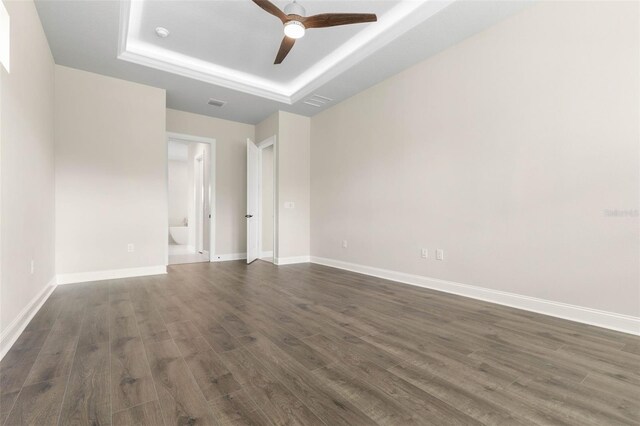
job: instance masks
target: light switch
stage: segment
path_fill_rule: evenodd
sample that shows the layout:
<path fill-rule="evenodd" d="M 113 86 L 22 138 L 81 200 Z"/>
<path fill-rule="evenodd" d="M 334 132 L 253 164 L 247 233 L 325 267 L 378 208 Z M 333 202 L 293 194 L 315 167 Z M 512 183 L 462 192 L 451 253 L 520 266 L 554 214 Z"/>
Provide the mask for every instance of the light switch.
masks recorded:
<path fill-rule="evenodd" d="M 442 249 L 437 249 L 436 252 L 436 260 L 444 260 L 444 250 Z"/>
<path fill-rule="evenodd" d="M 285 202 L 284 205 L 285 209 L 291 209 L 295 208 L 295 203 L 293 202 Z"/>

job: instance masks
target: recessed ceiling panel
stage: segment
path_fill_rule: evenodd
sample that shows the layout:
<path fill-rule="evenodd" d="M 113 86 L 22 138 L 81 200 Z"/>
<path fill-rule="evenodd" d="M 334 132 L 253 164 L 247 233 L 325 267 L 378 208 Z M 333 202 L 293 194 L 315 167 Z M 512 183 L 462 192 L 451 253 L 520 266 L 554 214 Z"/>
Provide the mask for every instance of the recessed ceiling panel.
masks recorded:
<path fill-rule="evenodd" d="M 164 5 L 156 0 L 34 0 L 56 63 L 62 65 L 166 89 L 167 107 L 215 117 L 255 124 L 278 110 L 311 116 L 384 79 L 465 39 L 518 12 L 531 4 L 529 0 L 506 1 L 426 0 L 380 1 L 301 1 L 308 14 L 345 11 L 374 12 L 379 14 L 379 22 L 369 25 L 309 31 L 303 40 L 311 44 L 316 36 L 320 40 L 313 48 L 292 52 L 280 67 L 274 67 L 273 62 L 282 29 L 277 19 L 264 12 L 250 0 L 188 2 L 175 0 Z M 251 44 L 232 55 L 209 48 L 226 42 Z M 171 31 L 163 42 L 154 33 L 156 26 L 163 26 Z M 139 20 L 129 20 L 131 5 L 142 6 Z M 229 33 L 234 26 L 242 28 L 238 35 L 216 36 L 219 32 Z M 212 106 L 209 102 L 213 98 L 227 103 L 222 107 Z M 270 75 L 268 71 L 279 68 L 288 76 Z M 343 29 L 350 38 L 343 42 L 338 35 Z M 251 23 L 243 27 L 244 21 L 238 17 L 251 16 Z M 172 24 L 183 20 L 184 31 Z M 264 54 L 265 64 L 257 58 Z M 148 13 L 144 10 L 149 3 L 151 7 Z M 184 4 L 184 10 L 173 9 Z M 266 54 L 259 49 L 272 49 Z M 278 7 L 286 4 L 276 0 Z"/>
<path fill-rule="evenodd" d="M 334 50 L 371 24 L 360 24 L 308 30 L 303 38 L 297 40 L 291 52 L 281 65 L 273 65 L 274 59 L 283 38 L 283 25 L 277 18 L 269 14 L 250 1 L 145 1 L 140 4 L 140 21 L 136 28 L 129 28 L 130 36 L 145 43 L 227 68 L 258 76 L 276 83 L 285 84 L 293 80 Z M 335 12 L 376 13 L 380 17 L 399 3 L 392 1 L 301 1 L 300 5 L 306 9 L 307 16 L 322 13 Z M 154 29 L 158 27 L 163 27 L 171 31 L 167 38 L 159 38 Z M 289 2 L 275 0 L 274 4 L 283 9 Z"/>
<path fill-rule="evenodd" d="M 382 1 L 310 1 L 300 5 L 306 7 L 305 16 L 323 13 L 356 12 L 378 14 L 377 22 L 356 24 L 327 28 L 309 29 L 306 36 L 298 40 L 283 64 L 274 65 L 273 61 L 283 37 L 282 23 L 251 1 L 181 1 L 121 0 L 119 59 L 177 74 L 289 104 L 293 104 L 339 73 L 343 72 L 448 5 L 453 0 L 437 1 L 394 0 Z M 283 10 L 289 3 L 277 0 L 277 5 Z M 159 38 L 157 28 L 162 31 Z"/>

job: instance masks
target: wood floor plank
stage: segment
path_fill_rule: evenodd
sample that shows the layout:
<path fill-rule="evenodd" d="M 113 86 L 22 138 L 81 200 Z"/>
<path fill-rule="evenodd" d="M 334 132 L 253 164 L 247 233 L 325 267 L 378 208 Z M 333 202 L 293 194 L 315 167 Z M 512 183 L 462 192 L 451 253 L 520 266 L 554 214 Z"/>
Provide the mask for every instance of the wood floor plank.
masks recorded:
<path fill-rule="evenodd" d="M 232 374 L 222 362 L 217 354 L 213 351 L 204 338 L 200 337 L 194 339 L 177 340 L 176 343 L 187 365 L 206 399 L 210 401 L 214 400 L 233 392 L 240 390 L 241 386 L 235 379 Z"/>
<path fill-rule="evenodd" d="M 255 335 L 252 343 L 245 346 L 259 361 L 263 365 L 271 371 L 275 376 L 279 380 L 296 395 L 300 395 L 312 411 L 323 421 L 334 425 L 375 424 L 375 422 L 334 390 L 321 384 L 313 374 L 307 370 L 266 338 L 260 335 Z"/>
<path fill-rule="evenodd" d="M 219 354 L 238 382 L 243 384 L 243 389 L 251 389 L 251 396 L 260 408 L 274 424 L 320 425 L 324 424 L 303 402 L 279 381 L 257 361 L 257 359 L 244 348 L 240 348 L 226 352 Z"/>
<path fill-rule="evenodd" d="M 151 369 L 164 419 L 168 424 L 187 425 L 213 425 L 217 424 L 205 399 L 196 382 L 192 377 L 173 340 L 163 340 L 158 342 L 148 341 L 144 344 L 150 363 Z"/>
<path fill-rule="evenodd" d="M 66 378 L 60 378 L 49 381 L 41 382 L 26 386 L 22 389 L 6 421 L 5 425 L 36 425 L 40 426 L 57 425 L 60 411 L 61 402 L 63 398 L 65 389 Z"/>
<path fill-rule="evenodd" d="M 191 425 L 195 424 L 354 425 L 374 424 L 601 425 L 640 425 L 640 337 L 498 305 L 313 264 L 278 266 L 260 260 L 250 265 L 235 261 L 172 266 L 162 275 L 61 286 L 54 291 L 0 363 L 0 424 L 108 424 Z"/>
<path fill-rule="evenodd" d="M 344 396 L 364 413 L 378 424 L 383 425 L 401 425 L 437 424 L 434 422 L 430 422 L 428 418 L 423 421 L 418 418 L 409 410 L 401 406 L 395 399 L 390 397 L 376 387 L 346 372 L 338 365 L 332 365 L 314 371 L 314 375 L 320 378 L 322 383 L 328 383 L 330 387 L 334 389 Z"/>
<path fill-rule="evenodd" d="M 161 414 L 161 410 L 158 401 L 152 401 L 113 413 L 112 421 L 114 426 L 160 426 L 165 424 Z"/>
<path fill-rule="evenodd" d="M 109 326 L 108 305 L 105 303 L 91 306 L 85 314 L 85 318 L 81 328 L 78 342 L 78 346 L 95 345 L 108 342 L 109 340 Z"/>
<path fill-rule="evenodd" d="M 0 393 L 0 425 L 4 424 L 20 392 L 21 391 L 15 391 L 13 392 L 8 392 Z"/>
<path fill-rule="evenodd" d="M 110 370 L 111 384 L 110 388 L 113 410 L 117 411 L 157 399 L 157 396 L 147 359 L 145 350 L 141 338 L 137 337 L 121 338 L 111 344 Z"/>
<path fill-rule="evenodd" d="M 239 390 L 235 392 L 216 399 L 210 402 L 213 412 L 220 424 L 225 426 L 238 425 L 273 425 L 263 413 L 245 390 Z"/>
<path fill-rule="evenodd" d="M 26 384 L 32 384 L 44 381 L 49 381 L 60 377 L 67 378 L 69 374 L 75 352 L 73 349 L 72 351 L 68 351 L 53 353 L 41 353 L 36 360 L 25 383 Z"/>
<path fill-rule="evenodd" d="M 22 388 L 37 358 L 38 354 L 37 351 L 21 357 L 11 356 L 9 360 L 3 359 L 0 365 L 0 393 L 10 393 L 18 391 Z"/>
<path fill-rule="evenodd" d="M 109 425 L 111 418 L 109 360 L 109 345 L 104 343 L 78 347 L 74 359 L 60 416 L 60 425 Z"/>

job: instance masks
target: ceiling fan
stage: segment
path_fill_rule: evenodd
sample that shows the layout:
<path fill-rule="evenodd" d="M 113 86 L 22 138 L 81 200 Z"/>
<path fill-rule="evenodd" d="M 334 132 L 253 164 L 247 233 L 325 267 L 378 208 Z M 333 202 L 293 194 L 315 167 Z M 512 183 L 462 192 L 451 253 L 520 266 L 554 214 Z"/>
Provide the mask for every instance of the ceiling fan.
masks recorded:
<path fill-rule="evenodd" d="M 305 16 L 305 9 L 294 0 L 285 7 L 284 12 L 268 0 L 253 0 L 256 4 L 264 10 L 280 19 L 284 25 L 284 32 L 285 36 L 281 44 L 275 60 L 274 64 L 281 64 L 293 46 L 296 39 L 303 37 L 306 29 L 315 28 L 320 28 L 377 21 L 377 17 L 375 14 L 355 13 L 328 13 L 309 16 Z"/>

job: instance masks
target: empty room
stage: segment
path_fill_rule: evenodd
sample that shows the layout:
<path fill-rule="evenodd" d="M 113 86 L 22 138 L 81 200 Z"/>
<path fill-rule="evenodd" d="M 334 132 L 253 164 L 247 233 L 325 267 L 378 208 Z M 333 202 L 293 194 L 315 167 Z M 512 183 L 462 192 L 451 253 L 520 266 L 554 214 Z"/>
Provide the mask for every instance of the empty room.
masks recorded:
<path fill-rule="evenodd" d="M 0 426 L 91 425 L 327 425 L 577 425 L 640 425 L 640 1 L 425 0 L 0 0 Z"/>

